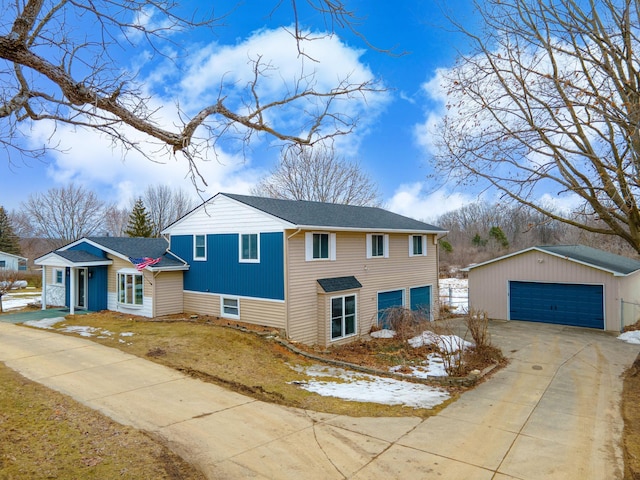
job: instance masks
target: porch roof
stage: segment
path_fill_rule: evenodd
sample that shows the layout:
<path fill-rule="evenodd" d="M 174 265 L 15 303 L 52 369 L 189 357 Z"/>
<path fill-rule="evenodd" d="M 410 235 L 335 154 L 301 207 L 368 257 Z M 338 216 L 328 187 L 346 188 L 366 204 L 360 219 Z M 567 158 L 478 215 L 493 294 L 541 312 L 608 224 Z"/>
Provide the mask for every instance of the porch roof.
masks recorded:
<path fill-rule="evenodd" d="M 57 250 L 58 251 L 51 252 L 39 258 L 35 262 L 36 264 L 46 266 L 71 267 L 82 267 L 95 266 L 110 265 L 114 262 L 110 259 L 98 256 L 82 250 L 67 250 L 63 251 Z"/>

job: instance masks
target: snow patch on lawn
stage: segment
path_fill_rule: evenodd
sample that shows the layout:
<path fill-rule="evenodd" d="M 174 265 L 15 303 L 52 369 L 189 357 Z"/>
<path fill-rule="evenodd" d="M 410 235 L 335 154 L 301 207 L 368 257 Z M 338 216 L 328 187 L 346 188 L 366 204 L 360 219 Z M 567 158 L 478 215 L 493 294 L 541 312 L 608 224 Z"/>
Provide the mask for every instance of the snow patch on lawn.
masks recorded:
<path fill-rule="evenodd" d="M 353 372 L 341 368 L 317 365 L 309 367 L 291 367 L 295 370 L 315 378 L 311 380 L 307 382 L 296 382 L 300 387 L 306 390 L 324 396 L 334 397 L 349 401 L 364 402 L 370 402 L 389 405 L 402 405 L 414 408 L 432 408 L 447 400 L 450 396 L 447 391 L 440 388 L 398 380 Z M 328 378 L 333 378 L 337 380 L 320 380 L 316 378 Z"/>
<path fill-rule="evenodd" d="M 386 338 L 386 339 L 395 337 L 396 333 L 394 330 L 384 329 L 383 329 L 369 333 L 372 338 Z"/>
<path fill-rule="evenodd" d="M 412 347 L 417 348 L 427 345 L 433 345 L 443 352 L 451 353 L 451 354 L 473 346 L 473 344 L 456 335 L 439 335 L 430 331 L 424 331 L 423 333 L 408 340 L 408 342 Z"/>
<path fill-rule="evenodd" d="M 62 325 L 56 330 L 67 333 L 74 333 L 84 337 L 110 338 L 115 334 L 109 330 L 88 326 L 68 326 Z M 23 324 L 33 327 L 45 329 L 51 329 L 58 323 L 65 321 L 65 317 L 56 317 L 33 321 L 27 321 Z M 123 332 L 118 335 L 121 337 L 129 337 L 135 334 L 132 332 Z M 123 339 L 119 339 L 119 343 L 125 343 Z"/>
<path fill-rule="evenodd" d="M 11 294 L 6 294 L 2 296 L 2 300 L 3 311 L 7 312 L 13 310 L 18 310 L 34 304 L 40 304 L 41 300 L 41 295 L 35 295 L 32 293 L 13 293 Z"/>
<path fill-rule="evenodd" d="M 436 353 L 432 353 L 428 355 L 426 360 L 420 365 L 399 366 L 391 367 L 389 370 L 394 373 L 420 378 L 437 377 L 441 377 L 448 376 L 445 367 L 444 362 L 440 355 Z M 407 368 L 410 369 L 410 373 L 405 373 L 401 371 Z"/>

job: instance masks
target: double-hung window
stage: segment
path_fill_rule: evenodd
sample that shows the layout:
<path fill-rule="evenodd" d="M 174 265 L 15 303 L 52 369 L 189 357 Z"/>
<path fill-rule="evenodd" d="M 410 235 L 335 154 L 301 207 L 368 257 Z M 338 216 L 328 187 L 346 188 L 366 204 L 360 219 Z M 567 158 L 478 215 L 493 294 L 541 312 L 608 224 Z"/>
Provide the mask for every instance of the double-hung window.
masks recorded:
<path fill-rule="evenodd" d="M 64 283 L 64 270 L 62 269 L 57 268 L 53 269 L 53 283 L 56 285 L 63 285 Z"/>
<path fill-rule="evenodd" d="M 336 260 L 336 233 L 320 232 L 307 232 L 305 235 L 305 255 L 306 261 L 329 260 Z"/>
<path fill-rule="evenodd" d="M 206 260 L 206 235 L 194 235 L 194 239 L 193 260 Z"/>
<path fill-rule="evenodd" d="M 259 235 L 254 233 L 255 234 L 240 234 L 240 262 L 252 262 L 256 263 L 260 261 Z"/>
<path fill-rule="evenodd" d="M 227 318 L 240 319 L 239 306 L 239 299 L 234 297 L 221 297 L 221 316 Z"/>
<path fill-rule="evenodd" d="M 329 259 L 329 233 L 313 233 L 313 246 L 312 259 Z"/>
<path fill-rule="evenodd" d="M 367 258 L 387 258 L 389 255 L 389 238 L 388 234 L 367 234 L 366 240 Z"/>
<path fill-rule="evenodd" d="M 331 298 L 331 339 L 337 339 L 347 337 L 356 334 L 356 295 L 347 295 L 345 296 Z"/>
<path fill-rule="evenodd" d="M 143 273 L 134 272 L 118 272 L 117 277 L 118 293 L 118 303 L 129 306 L 143 306 L 143 296 L 144 292 L 143 285 Z"/>
<path fill-rule="evenodd" d="M 409 257 L 418 256 L 427 256 L 427 235 L 409 235 Z"/>

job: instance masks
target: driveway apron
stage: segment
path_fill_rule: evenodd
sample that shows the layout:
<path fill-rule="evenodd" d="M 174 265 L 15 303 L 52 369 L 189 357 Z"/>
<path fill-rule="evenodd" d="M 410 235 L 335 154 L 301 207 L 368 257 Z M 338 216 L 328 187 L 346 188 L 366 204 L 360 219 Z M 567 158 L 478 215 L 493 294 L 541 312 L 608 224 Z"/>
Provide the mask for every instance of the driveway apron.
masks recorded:
<path fill-rule="evenodd" d="M 160 435 L 173 450 L 200 468 L 209 478 L 304 479 L 449 478 L 482 479 L 615 479 L 624 476 L 620 440 L 623 425 L 619 405 L 622 386 L 621 373 L 633 362 L 640 349 L 601 332 L 551 325 L 516 322 L 491 322 L 492 341 L 511 359 L 509 364 L 432 418 L 356 418 L 311 412 L 265 403 L 186 376 L 168 368 L 86 340 L 0 322 L 0 360 L 26 377 L 68 395 L 118 421 Z"/>

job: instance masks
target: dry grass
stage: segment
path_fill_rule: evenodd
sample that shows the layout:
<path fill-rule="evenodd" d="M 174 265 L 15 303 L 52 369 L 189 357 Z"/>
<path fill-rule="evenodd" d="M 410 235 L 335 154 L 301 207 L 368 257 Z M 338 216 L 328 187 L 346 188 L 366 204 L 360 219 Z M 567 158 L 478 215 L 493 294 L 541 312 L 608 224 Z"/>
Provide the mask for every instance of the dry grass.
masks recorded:
<path fill-rule="evenodd" d="M 198 480 L 206 478 L 162 445 L 143 433 L 131 428 L 120 425 L 65 396 L 26 379 L 0 363 L 0 479 L 46 479 L 50 478 L 83 479 L 177 479 Z"/>
<path fill-rule="evenodd" d="M 408 416 L 429 417 L 443 407 L 431 410 L 364 402 L 350 402 L 309 392 L 292 383 L 312 380 L 307 376 L 294 370 L 292 366 L 306 367 L 314 363 L 304 357 L 294 354 L 278 343 L 264 336 L 223 327 L 228 322 L 221 322 L 212 317 L 201 316 L 196 319 L 181 316 L 155 321 L 140 317 L 134 317 L 113 312 L 102 312 L 74 317 L 67 317 L 66 321 L 55 325 L 55 329 L 62 330 L 65 326 L 80 325 L 108 330 L 111 334 L 94 336 L 91 340 L 170 367 L 200 379 L 214 383 L 261 400 L 299 408 L 344 415 L 381 417 Z M 452 388 L 453 398 L 456 398 L 456 390 Z M 233 327 L 240 324 L 232 321 Z M 272 329 L 262 329 L 268 333 Z"/>

